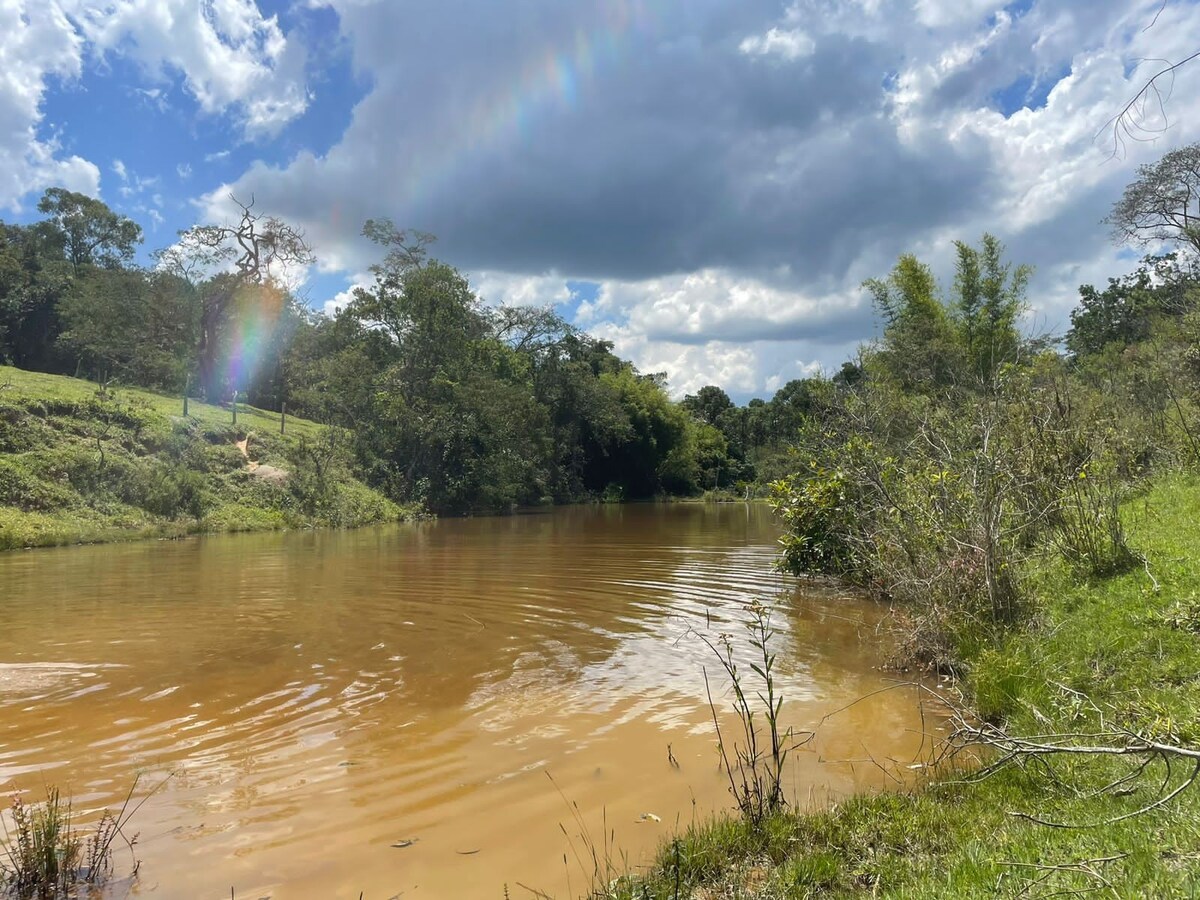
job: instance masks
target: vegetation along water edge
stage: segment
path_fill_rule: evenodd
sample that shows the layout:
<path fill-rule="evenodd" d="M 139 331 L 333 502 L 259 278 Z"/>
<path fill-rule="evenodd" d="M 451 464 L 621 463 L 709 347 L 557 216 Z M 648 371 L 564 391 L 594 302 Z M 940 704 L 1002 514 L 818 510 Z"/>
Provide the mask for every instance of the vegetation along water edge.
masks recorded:
<path fill-rule="evenodd" d="M 1028 268 L 1009 262 L 997 237 L 954 243 L 954 280 L 940 285 L 929 265 L 906 253 L 885 276 L 865 282 L 883 330 L 833 377 L 815 376 L 792 386 L 782 443 L 748 437 L 767 403 L 738 408 L 714 385 L 675 404 L 657 375 L 645 375 L 547 310 L 486 310 L 459 273 L 427 256 L 428 239 L 373 220 L 364 229 L 386 253 L 347 311 L 320 321 L 300 317 L 260 395 L 278 404 L 279 414 L 250 410 L 235 426 L 240 377 L 214 357 L 210 341 L 234 334 L 237 311 L 272 282 L 245 270 L 198 284 L 126 271 L 136 293 L 172 288 L 201 323 L 155 375 L 144 374 L 142 345 L 113 344 L 99 327 L 114 268 L 59 252 L 27 279 L 61 268 L 58 339 L 44 348 L 46 374 L 0 368 L 0 513 L 10 547 L 130 533 L 379 522 L 416 513 L 501 511 L 522 503 L 768 488 L 784 528 L 780 565 L 799 575 L 834 576 L 893 606 L 902 646 L 895 667 L 955 678 L 962 698 L 931 758 L 933 777 L 916 790 L 853 798 L 825 811 L 805 812 L 777 790 L 788 735 L 770 684 L 769 618 L 753 634 L 765 692 L 743 691 L 729 666 L 747 743 L 721 745 L 739 814 L 688 830 L 666 844 L 652 870 L 597 880 L 592 894 L 603 897 L 986 896 L 1100 892 L 1118 896 L 1188 896 L 1200 888 L 1200 648 L 1200 529 L 1200 232 L 1171 203 L 1191 204 L 1200 144 L 1143 167 L 1109 218 L 1121 240 L 1153 239 L 1154 255 L 1102 290 L 1085 285 L 1063 341 L 1029 328 Z M 189 382 L 195 368 L 206 399 L 184 414 L 177 399 L 111 383 L 114 368 L 129 381 Z M 253 244 L 263 225 L 248 207 L 239 231 L 195 230 L 183 239 L 219 249 L 236 237 Z M 72 364 L 94 367 L 99 387 L 61 374 Z M 282 417 L 284 397 L 322 423 Z M 203 317 L 218 306 L 226 326 L 206 333 Z M 41 231 L 13 237 L 27 258 Z"/>
<path fill-rule="evenodd" d="M 773 500 L 786 526 L 781 563 L 792 572 L 834 575 L 893 606 L 902 644 L 897 670 L 937 672 L 958 684 L 946 734 L 931 735 L 930 780 L 914 790 L 857 798 L 817 812 L 779 806 L 766 815 L 743 813 L 690 829 L 666 845 L 652 870 L 593 886 L 596 897 L 1000 896 L 1194 896 L 1200 887 L 1200 689 L 1200 591 L 1199 368 L 1200 288 L 1196 259 L 1200 236 L 1177 211 L 1186 204 L 1200 146 L 1191 146 L 1142 168 L 1109 218 L 1119 239 L 1138 242 L 1148 234 L 1168 247 L 1101 291 L 1085 284 L 1063 343 L 1020 330 L 1029 270 L 1005 262 L 1000 242 L 987 235 L 977 247 L 959 241 L 954 281 L 943 288 L 915 255 L 902 256 L 889 276 L 865 283 L 885 324 L 881 338 L 863 347 L 850 378 L 819 393 L 794 442 L 792 473 L 773 484 Z"/>

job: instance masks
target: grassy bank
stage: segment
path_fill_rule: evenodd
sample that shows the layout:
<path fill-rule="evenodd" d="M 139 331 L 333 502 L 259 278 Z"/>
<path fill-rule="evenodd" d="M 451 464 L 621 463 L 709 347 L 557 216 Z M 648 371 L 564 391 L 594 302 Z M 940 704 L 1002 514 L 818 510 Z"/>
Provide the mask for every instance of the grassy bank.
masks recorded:
<path fill-rule="evenodd" d="M 101 392 L 94 383 L 0 366 L 0 549 L 212 532 L 323 526 L 351 527 L 411 517 L 417 511 L 399 507 L 359 481 L 346 443 L 339 434 L 310 421 L 289 417 L 282 435 L 279 414 L 240 406 L 235 426 L 230 409 L 192 401 L 185 418 L 180 398 L 120 387 Z"/>
<path fill-rule="evenodd" d="M 1088 755 L 1008 766 L 976 785 L 957 782 L 950 776 L 909 793 L 857 797 L 825 812 L 777 815 L 758 830 L 733 817 L 692 830 L 663 848 L 654 871 L 609 889 L 607 895 L 632 898 L 805 897 L 818 896 L 965 897 L 1080 895 L 1135 897 L 1195 896 L 1200 890 L 1200 783 L 1159 808 L 1133 816 L 1187 780 L 1193 764 L 1152 762 L 1132 778 L 1139 760 Z M 1123 728 L 1166 742 L 1194 745 L 1200 733 L 1200 480 L 1175 476 L 1124 508 L 1134 546 L 1146 553 L 1158 590 L 1144 569 L 1082 584 L 1060 564 L 1049 562 L 1034 577 L 1038 609 L 1032 621 L 999 644 L 981 648 L 972 660 L 964 687 L 977 711 L 1020 735 L 1091 734 Z M 1104 739 L 1084 737 L 1078 743 L 1103 743 Z"/>

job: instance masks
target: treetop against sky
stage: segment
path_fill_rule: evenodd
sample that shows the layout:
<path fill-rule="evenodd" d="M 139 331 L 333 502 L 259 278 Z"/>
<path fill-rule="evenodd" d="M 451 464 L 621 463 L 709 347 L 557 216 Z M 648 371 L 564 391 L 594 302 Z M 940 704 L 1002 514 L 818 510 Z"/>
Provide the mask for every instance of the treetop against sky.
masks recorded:
<path fill-rule="evenodd" d="M 303 228 L 317 256 L 305 290 L 314 306 L 345 304 L 354 285 L 368 282 L 372 250 L 359 231 L 365 219 L 382 216 L 438 235 L 437 254 L 465 271 L 488 302 L 549 303 L 649 371 L 668 371 L 677 394 L 716 382 L 743 399 L 824 367 L 830 372 L 879 326 L 861 282 L 885 273 L 900 253 L 915 251 L 944 280 L 954 268 L 954 239 L 974 241 L 986 230 L 1004 240 L 1012 259 L 1035 266 L 1029 293 L 1037 329 L 1065 330 L 1078 285 L 1127 272 L 1138 253 L 1113 245 L 1103 219 L 1139 165 L 1200 137 L 1200 66 L 1175 72 L 1165 107 L 1147 104 L 1139 137 L 1116 146 L 1106 124 L 1155 70 L 1144 59 L 1181 60 L 1200 47 L 1200 14 L 1191 0 L 907 0 L 625 0 L 409 3 L 148 0 L 0 2 L 0 49 L 10 76 L 0 87 L 0 200 L 12 221 L 33 221 L 41 191 L 56 184 L 98 197 L 145 228 L 148 249 L 170 244 L 179 228 L 237 218 L 230 193 Z"/>

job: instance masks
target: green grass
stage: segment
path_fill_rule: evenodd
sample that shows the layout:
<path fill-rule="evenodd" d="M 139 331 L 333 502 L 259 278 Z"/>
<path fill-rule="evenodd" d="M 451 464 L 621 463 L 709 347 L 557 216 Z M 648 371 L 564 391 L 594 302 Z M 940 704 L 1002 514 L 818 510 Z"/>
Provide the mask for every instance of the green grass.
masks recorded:
<path fill-rule="evenodd" d="M 357 480 L 353 458 L 339 446 L 317 479 L 298 448 L 320 444 L 326 433 L 322 425 L 290 416 L 281 435 L 279 414 L 240 405 L 236 427 L 229 409 L 193 401 L 185 418 L 181 398 L 116 386 L 103 395 L 93 382 L 0 366 L 0 549 L 183 535 L 190 533 L 323 526 L 357 526 L 412 517 L 417 511 L 399 507 Z M 235 442 L 250 435 L 249 454 L 254 461 L 290 473 L 280 484 L 251 474 Z"/>
<path fill-rule="evenodd" d="M 739 819 L 727 818 L 692 829 L 662 850 L 654 870 L 608 892 L 619 897 L 890 897 L 907 898 L 1084 895 L 1128 897 L 1200 896 L 1200 782 L 1164 808 L 1116 823 L 1080 828 L 1052 828 L 1021 817 L 1025 813 L 1060 824 L 1093 825 L 1139 809 L 1159 797 L 1162 784 L 1178 785 L 1190 767 L 1178 766 L 1169 775 L 1160 763 L 1119 791 L 1093 794 L 1131 770 L 1129 762 L 1079 757 L 1043 767 L 1008 768 L 975 785 L 955 781 L 953 772 L 913 792 L 856 797 L 824 812 L 778 815 L 757 831 Z M 1125 507 L 1133 546 L 1146 553 L 1159 590 L 1142 569 L 1108 579 L 1079 584 L 1062 565 L 1050 561 L 1033 578 L 1040 605 L 1036 620 L 998 646 L 985 647 L 974 659 L 966 686 L 980 710 L 1017 733 L 1087 732 L 1098 728 L 1101 710 L 1106 722 L 1175 742 L 1200 743 L 1200 479 L 1174 476 Z M 1061 867 L 1111 856 L 1111 861 L 1088 863 L 1089 872 Z"/>

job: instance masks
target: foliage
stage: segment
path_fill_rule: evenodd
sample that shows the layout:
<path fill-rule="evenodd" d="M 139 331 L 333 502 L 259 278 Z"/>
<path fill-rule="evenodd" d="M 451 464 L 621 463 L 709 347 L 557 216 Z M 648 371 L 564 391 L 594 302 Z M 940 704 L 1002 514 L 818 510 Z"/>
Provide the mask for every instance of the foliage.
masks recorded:
<path fill-rule="evenodd" d="M 38 210 L 48 215 L 47 223 L 51 226 L 68 260 L 76 272 L 89 266 L 117 269 L 131 262 L 135 246 L 142 241 L 142 229 L 131 220 L 114 212 L 103 202 L 79 193 L 56 187 L 47 189 L 38 204 Z"/>
<path fill-rule="evenodd" d="M 1022 339 L 1017 329 L 1018 319 L 1025 307 L 1025 292 L 1032 268 L 1024 265 L 1013 267 L 1003 261 L 1004 248 L 1000 241 L 990 234 L 984 234 L 978 250 L 961 241 L 956 241 L 957 263 L 954 290 L 954 312 L 972 373 L 986 383 L 994 377 L 1001 366 L 1016 361 L 1021 351 Z"/>
<path fill-rule="evenodd" d="M 1144 246 L 1158 241 L 1173 242 L 1200 252 L 1200 198 L 1200 142 L 1170 150 L 1155 162 L 1139 166 L 1136 179 L 1127 186 L 1120 200 L 1115 203 L 1107 221 L 1117 239 Z"/>
<path fill-rule="evenodd" d="M 185 230 L 171 247 L 156 252 L 153 271 L 132 266 L 132 252 L 141 232 L 96 200 L 54 188 L 40 205 L 48 219 L 26 227 L 0 225 L 0 360 L 42 372 L 94 376 L 99 383 L 154 388 L 304 416 L 347 431 L 337 470 L 359 474 L 391 500 L 451 513 L 487 512 L 615 494 L 636 498 L 734 487 L 755 477 L 746 418 L 717 387 L 707 388 L 721 407 L 695 418 L 668 397 L 663 376 L 643 375 L 612 353 L 612 344 L 581 333 L 551 308 L 488 308 L 460 272 L 428 255 L 433 236 L 399 229 L 388 219 L 369 219 L 362 230 L 382 251 L 371 285 L 357 289 L 351 302 L 332 319 L 311 311 L 287 290 L 289 273 L 315 260 L 304 235 L 293 226 L 243 203 L 232 225 L 201 224 Z M 101 484 L 109 509 L 120 503 L 161 517 L 175 498 L 202 522 L 242 488 L 196 492 L 166 470 L 150 472 L 154 498 L 140 498 L 114 484 L 137 470 L 98 433 L 92 483 Z M 356 518 L 365 507 L 346 513 L 336 495 L 346 479 L 322 486 L 311 443 L 291 464 L 298 472 L 279 501 L 292 514 Z M 173 456 L 174 465 L 206 469 L 210 461 L 194 450 Z M 9 443 L 28 442 L 0 424 Z M 26 505 L 50 503 L 25 491 Z"/>
<path fill-rule="evenodd" d="M 960 243 L 952 305 L 942 305 L 928 269 L 911 257 L 902 257 L 889 279 L 866 284 L 887 322 L 881 341 L 864 352 L 857 382 L 826 393 L 797 430 L 792 472 L 772 485 L 773 501 L 784 522 L 782 565 L 793 571 L 840 575 L 901 606 L 907 659 L 953 672 L 986 636 L 1001 633 L 1030 609 L 1024 574 L 1041 552 L 1054 549 L 1079 572 L 1090 577 L 1126 570 L 1141 559 L 1129 546 L 1117 510 L 1131 480 L 1142 478 L 1150 466 L 1168 464 L 1188 451 L 1193 420 L 1175 367 L 1156 361 L 1140 379 L 1154 378 L 1153 394 L 1180 399 L 1147 421 L 1140 414 L 1155 407 L 1130 403 L 1134 378 L 1120 391 L 1100 389 L 1015 329 L 1028 270 L 1002 262 L 1000 243 L 986 234 L 979 250 Z M 1126 376 L 1137 371 L 1127 360 Z"/>
<path fill-rule="evenodd" d="M 238 319 L 247 320 L 254 329 L 276 321 L 288 302 L 285 280 L 289 267 L 303 267 L 316 261 L 303 233 L 285 221 L 254 212 L 254 200 L 245 205 L 231 198 L 241 208 L 237 225 L 197 225 L 180 233 L 179 242 L 157 254 L 159 269 L 192 284 L 200 274 L 214 270 L 218 273 L 198 285 L 198 330 L 195 348 L 198 384 L 206 400 L 217 401 L 248 386 L 238 381 L 237 374 L 221 373 L 221 355 L 246 351 L 246 334 L 239 345 L 236 338 Z"/>
<path fill-rule="evenodd" d="M 1107 893 L 1117 896 L 1189 896 L 1200 887 L 1195 858 L 1200 851 L 1200 793 L 1183 793 L 1169 807 L 1113 822 L 1147 804 L 1165 779 L 1174 787 L 1184 776 L 1158 764 L 1134 781 L 1140 763 L 1115 759 L 1073 759 L 1006 770 L 984 781 L 969 785 L 956 768 L 942 771 L 908 790 L 848 797 L 821 811 L 784 810 L 756 826 L 741 817 L 722 817 L 694 824 L 661 847 L 654 865 L 619 882 L 610 894 L 621 899 L 726 896 L 761 898 L 851 897 L 990 898 L 998 894 Z M 1028 589 L 1042 599 L 1040 615 L 1023 627 L 981 645 L 968 661 L 969 674 L 963 686 L 979 710 L 1017 734 L 1081 733 L 1127 726 L 1194 743 L 1200 733 L 1200 697 L 1194 688 L 1200 648 L 1191 629 L 1200 582 L 1193 560 L 1200 554 L 1200 535 L 1192 525 L 1200 513 L 1200 484 L 1191 476 L 1169 476 L 1121 510 L 1134 541 L 1146 551 L 1158 588 L 1141 567 L 1115 576 L 1080 581 L 1063 560 L 1040 559 L 1029 577 Z M 1105 825 L 1086 828 L 1048 828 L 1038 820 Z"/>
<path fill-rule="evenodd" d="M 182 388 L 191 365 L 197 325 L 194 289 L 186 282 L 164 273 L 143 273 L 135 270 L 119 269 L 98 271 L 76 281 L 71 291 L 61 300 L 58 309 L 64 328 L 58 339 L 60 344 L 87 365 L 102 383 L 116 376 L 140 385 L 169 389 Z"/>
<path fill-rule="evenodd" d="M 772 483 L 771 488 L 774 508 L 785 528 L 781 543 L 782 565 L 790 571 L 848 575 L 855 571 L 854 551 L 849 538 L 852 510 L 847 492 L 850 487 L 846 473 L 839 468 L 826 468 L 819 459 L 810 457 L 800 471 Z"/>
<path fill-rule="evenodd" d="M 297 446 L 322 446 L 328 430 L 304 419 L 288 417 L 288 434 L 279 435 L 280 417 L 247 406 L 239 410 L 239 419 L 250 431 L 233 430 L 229 411 L 193 401 L 188 419 L 180 416 L 180 400 L 126 388 L 99 395 L 94 385 L 75 379 L 0 367 L 0 484 L 0 549 L 202 531 L 293 527 L 316 524 L 346 526 L 396 520 L 414 514 L 390 502 L 357 480 L 353 454 L 323 472 L 326 502 L 308 502 L 296 493 L 312 480 L 302 469 L 294 483 L 287 473 L 292 459 L 304 458 Z M 282 485 L 256 476 L 234 442 L 248 437 L 252 459 L 285 473 Z"/>
<path fill-rule="evenodd" d="M 905 254 L 886 279 L 871 279 L 863 283 L 885 323 L 884 340 L 878 352 L 877 363 L 897 379 L 903 389 L 910 391 L 939 389 L 950 385 L 961 372 L 965 350 L 956 333 L 950 312 L 938 298 L 936 282 L 930 268 L 910 254 Z"/>
<path fill-rule="evenodd" d="M 1197 279 L 1193 261 L 1172 253 L 1145 257 L 1134 273 L 1117 278 L 1110 278 L 1108 287 L 1101 291 L 1090 285 L 1080 286 L 1080 304 L 1071 312 L 1071 327 L 1065 338 L 1067 349 L 1078 359 L 1101 354 L 1111 347 L 1123 349 L 1149 339 L 1160 320 L 1182 318 L 1197 307 L 1195 295 Z"/>
<path fill-rule="evenodd" d="M 47 787 L 45 801 L 30 805 L 19 796 L 14 796 L 10 810 L 11 830 L 6 823 L 0 842 L 0 896 L 17 900 L 51 900 L 77 896 L 80 889 L 98 889 L 109 879 L 112 869 L 114 843 L 120 836 L 132 853 L 138 836 L 127 836 L 124 829 L 141 804 L 129 808 L 137 782 L 136 778 L 123 805 L 116 814 L 105 809 L 86 837 L 77 829 L 77 817 L 69 800 L 64 800 L 58 787 Z M 138 865 L 135 857 L 132 870 L 136 876 Z"/>

